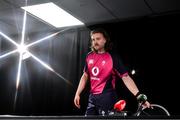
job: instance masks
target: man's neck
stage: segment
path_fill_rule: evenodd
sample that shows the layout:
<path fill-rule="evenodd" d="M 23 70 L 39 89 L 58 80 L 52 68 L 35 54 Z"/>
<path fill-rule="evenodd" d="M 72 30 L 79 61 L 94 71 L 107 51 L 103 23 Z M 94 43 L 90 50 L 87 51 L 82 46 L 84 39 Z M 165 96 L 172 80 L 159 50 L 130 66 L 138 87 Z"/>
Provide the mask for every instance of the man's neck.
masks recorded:
<path fill-rule="evenodd" d="M 107 52 L 103 49 L 98 51 L 96 52 L 100 54 Z"/>

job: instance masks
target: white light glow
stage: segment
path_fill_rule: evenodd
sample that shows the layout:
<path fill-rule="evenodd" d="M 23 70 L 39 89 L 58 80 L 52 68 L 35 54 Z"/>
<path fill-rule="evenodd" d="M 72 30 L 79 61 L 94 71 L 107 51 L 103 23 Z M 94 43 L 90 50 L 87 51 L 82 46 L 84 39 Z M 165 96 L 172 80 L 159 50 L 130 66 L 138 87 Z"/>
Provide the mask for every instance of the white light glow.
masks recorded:
<path fill-rule="evenodd" d="M 132 70 L 131 73 L 133 75 L 137 72 L 134 70 Z"/>
<path fill-rule="evenodd" d="M 26 18 L 27 14 L 25 10 L 24 12 L 23 25 L 22 33 L 21 44 L 23 47 L 25 34 L 26 23 L 26 20 L 27 16 Z"/>
<path fill-rule="evenodd" d="M 33 58 L 43 66 L 49 70 L 54 73 L 67 83 L 72 86 L 72 83 L 65 79 L 63 76 L 58 73 L 51 67 L 47 64 L 45 63 L 34 55 L 32 53 L 28 52 L 29 55 L 33 57 L 31 58 Z"/>
<path fill-rule="evenodd" d="M 0 56 L 0 60 L 1 59 L 8 56 L 17 52 L 18 50 L 16 48 L 16 50 L 9 52 Z"/>
<path fill-rule="evenodd" d="M 37 40 L 34 42 L 27 45 L 27 47 L 29 47 L 44 41 L 45 40 L 47 40 L 52 37 L 60 33 L 61 31 L 54 33 L 39 40 Z"/>
<path fill-rule="evenodd" d="M 28 52 L 30 55 L 31 56 L 42 65 L 46 68 L 51 71 L 54 71 L 50 66 L 39 59 L 34 55 L 29 52 Z"/>
<path fill-rule="evenodd" d="M 22 33 L 21 43 L 19 44 L 15 42 L 16 41 L 12 39 L 0 31 L 0 35 L 4 37 L 5 39 L 6 40 L 10 42 L 16 46 L 17 47 L 16 50 L 14 50 L 2 55 L 0 55 L 0 59 L 7 57 L 17 52 L 19 53 L 19 60 L 17 73 L 16 84 L 16 90 L 14 104 L 14 108 L 16 104 L 16 102 L 18 91 L 19 85 L 21 78 L 21 72 L 22 64 L 23 60 L 28 58 L 31 57 L 32 57 L 37 61 L 43 66 L 47 69 L 51 71 L 56 74 L 56 75 L 62 79 L 67 83 L 72 86 L 72 83 L 67 80 L 62 76 L 58 73 L 52 68 L 47 64 L 42 61 L 37 57 L 33 55 L 33 54 L 28 51 L 28 47 L 32 46 L 39 43 L 52 37 L 66 30 L 67 30 L 67 29 L 54 33 L 48 36 L 34 42 L 27 45 L 24 45 L 25 37 L 26 22 L 26 18 L 27 16 L 26 11 L 24 11 L 24 15 L 23 22 L 22 32 L 21 35 Z M 52 40 L 51 38 L 50 40 Z"/>
<path fill-rule="evenodd" d="M 20 55 L 19 56 L 19 62 L 17 75 L 16 84 L 16 89 L 18 90 L 20 80 L 21 74 L 21 69 L 22 63 L 23 53 L 27 52 L 26 51 L 26 47 L 24 45 L 25 29 L 26 27 L 26 11 L 24 11 L 23 23 L 22 32 L 21 44 L 17 46 L 19 47 L 17 48 Z"/>
<path fill-rule="evenodd" d="M 70 26 L 81 25 L 85 24 L 83 23 L 64 10 L 53 3 L 51 2 L 43 4 L 29 6 L 21 7 L 23 9 L 37 17 L 50 24 L 56 27 L 63 27 Z"/>
<path fill-rule="evenodd" d="M 21 73 L 22 59 L 22 53 L 20 53 L 19 61 L 18 68 L 17 76 L 16 83 L 16 89 L 18 89 L 20 80 Z"/>
<path fill-rule="evenodd" d="M 24 60 L 32 56 L 27 52 L 25 52 L 24 54 L 23 52 L 22 59 L 23 60 Z"/>
<path fill-rule="evenodd" d="M 26 46 L 22 45 L 18 46 L 18 52 L 21 53 L 25 53 L 26 51 Z"/>
<path fill-rule="evenodd" d="M 14 45 L 19 46 L 16 42 L 13 41 L 15 40 L 13 40 L 9 37 L 3 33 L 1 31 L 0 34 L 1 35 L 7 40 L 14 44 Z"/>

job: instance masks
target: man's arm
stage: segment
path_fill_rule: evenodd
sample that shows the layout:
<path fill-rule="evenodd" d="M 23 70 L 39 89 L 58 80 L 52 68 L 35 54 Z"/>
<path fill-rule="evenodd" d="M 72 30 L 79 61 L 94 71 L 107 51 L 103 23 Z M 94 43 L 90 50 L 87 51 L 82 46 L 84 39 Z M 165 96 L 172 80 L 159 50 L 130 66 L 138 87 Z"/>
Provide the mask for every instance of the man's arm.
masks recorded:
<path fill-rule="evenodd" d="M 74 103 L 76 107 L 80 108 L 80 95 L 81 93 L 84 89 L 86 85 L 88 78 L 88 74 L 85 72 L 84 72 L 81 78 L 76 92 L 74 100 Z"/>
<path fill-rule="evenodd" d="M 88 78 L 88 74 L 85 72 L 84 72 L 80 80 L 76 93 L 78 95 L 82 94 L 81 93 L 84 89 L 86 85 Z"/>
<path fill-rule="evenodd" d="M 126 75 L 122 77 L 122 79 L 124 83 L 126 86 L 135 97 L 139 91 L 135 83 L 132 78 L 128 75 Z"/>
<path fill-rule="evenodd" d="M 139 92 L 139 90 L 136 85 L 132 78 L 128 75 L 126 75 L 122 77 L 122 79 L 127 88 L 130 90 L 133 95 L 137 97 L 137 96 Z M 144 108 L 148 107 L 149 109 L 150 107 L 150 103 L 147 101 L 145 101 L 145 103 L 143 105 Z"/>

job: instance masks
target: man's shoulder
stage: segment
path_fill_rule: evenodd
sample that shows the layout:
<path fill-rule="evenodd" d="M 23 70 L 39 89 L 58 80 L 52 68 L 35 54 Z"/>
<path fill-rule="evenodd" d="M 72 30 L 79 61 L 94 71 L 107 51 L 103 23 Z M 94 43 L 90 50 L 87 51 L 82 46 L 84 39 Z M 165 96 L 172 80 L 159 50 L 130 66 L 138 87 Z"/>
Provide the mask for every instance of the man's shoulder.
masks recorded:
<path fill-rule="evenodd" d="M 120 53 L 112 51 L 113 52 L 109 52 L 109 53 L 111 56 L 114 62 L 121 61 L 122 61 L 122 59 Z"/>
<path fill-rule="evenodd" d="M 92 51 L 91 51 L 86 54 L 88 55 L 93 53 L 93 51 Z"/>
<path fill-rule="evenodd" d="M 91 55 L 95 52 L 92 51 L 88 52 L 86 56 L 87 56 Z"/>
<path fill-rule="evenodd" d="M 86 54 L 86 59 L 89 59 L 90 55 L 91 57 L 93 53 L 93 51 L 91 51 Z"/>

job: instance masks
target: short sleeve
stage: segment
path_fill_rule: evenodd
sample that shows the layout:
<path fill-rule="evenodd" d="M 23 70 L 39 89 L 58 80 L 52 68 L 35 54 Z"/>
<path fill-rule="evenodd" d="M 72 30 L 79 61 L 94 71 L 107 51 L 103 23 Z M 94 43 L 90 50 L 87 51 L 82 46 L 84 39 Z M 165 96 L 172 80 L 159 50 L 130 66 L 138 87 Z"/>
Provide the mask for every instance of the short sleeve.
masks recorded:
<path fill-rule="evenodd" d="M 84 68 L 83 72 L 87 73 L 88 74 L 89 74 L 87 61 L 88 57 L 88 56 L 91 52 L 86 55 L 86 56 Z"/>
<path fill-rule="evenodd" d="M 88 74 L 89 72 L 88 73 L 87 61 L 85 61 L 84 70 L 82 71 Z"/>
<path fill-rule="evenodd" d="M 119 74 L 117 75 L 121 77 L 121 78 L 126 75 L 128 75 L 128 71 L 126 67 L 124 65 L 121 58 L 118 54 L 114 53 L 115 54 L 111 54 L 113 62 L 113 71 L 114 69 L 115 73 Z"/>

